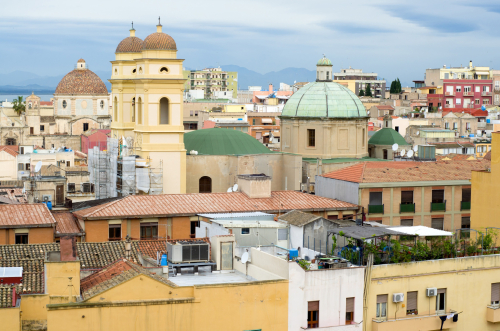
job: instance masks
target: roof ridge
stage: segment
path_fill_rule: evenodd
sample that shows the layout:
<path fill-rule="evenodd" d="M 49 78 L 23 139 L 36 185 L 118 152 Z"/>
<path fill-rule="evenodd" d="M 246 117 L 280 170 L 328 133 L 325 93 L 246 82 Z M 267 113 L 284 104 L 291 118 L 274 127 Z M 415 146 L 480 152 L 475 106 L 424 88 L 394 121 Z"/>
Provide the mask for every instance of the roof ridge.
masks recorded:
<path fill-rule="evenodd" d="M 364 174 L 366 167 L 367 162 L 365 162 L 364 161 L 362 170 L 359 181 L 361 183 L 363 180 Z"/>
<path fill-rule="evenodd" d="M 113 201 L 103 204 L 101 208 L 98 208 L 94 210 L 89 214 L 88 214 L 83 217 L 88 217 L 95 213 L 104 209 L 110 206 L 119 201 L 121 201 L 133 195 L 130 195 L 126 197 L 121 199 L 116 199 L 118 200 Z"/>

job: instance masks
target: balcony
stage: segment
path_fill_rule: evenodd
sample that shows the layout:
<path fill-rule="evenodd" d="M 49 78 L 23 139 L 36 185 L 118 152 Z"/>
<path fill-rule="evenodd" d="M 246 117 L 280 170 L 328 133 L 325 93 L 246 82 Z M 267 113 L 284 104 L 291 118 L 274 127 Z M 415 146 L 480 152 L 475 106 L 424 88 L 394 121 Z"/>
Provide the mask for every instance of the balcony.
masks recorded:
<path fill-rule="evenodd" d="M 492 92 L 486 92 L 484 91 L 480 94 L 483 96 L 492 96 Z"/>
<path fill-rule="evenodd" d="M 487 309 L 487 314 L 486 318 L 488 322 L 495 323 L 496 323 L 500 322 L 500 306 L 488 306 Z"/>
<path fill-rule="evenodd" d="M 444 202 L 440 203 L 432 203 L 431 201 L 431 212 L 436 211 L 446 211 L 446 199 Z"/>
<path fill-rule="evenodd" d="M 372 331 L 392 331 L 396 330 L 415 331 L 422 331 L 441 330 L 441 321 L 438 315 L 433 314 L 431 315 L 418 315 L 405 317 L 394 320 L 395 319 L 383 320 L 384 321 L 376 320 L 372 320 Z M 443 330 L 457 327 L 457 324 L 461 322 L 460 317 L 457 322 L 453 322 L 452 319 L 448 319 L 444 322 L 443 326 Z"/>
<path fill-rule="evenodd" d="M 454 108 L 454 105 L 452 104 L 445 104 L 445 108 Z"/>
<path fill-rule="evenodd" d="M 470 91 L 469 92 L 465 92 L 464 91 L 463 96 L 470 97 L 474 96 L 474 92 Z"/>
<path fill-rule="evenodd" d="M 500 92 L 500 86 L 495 86 L 494 89 L 495 92 Z"/>
<path fill-rule="evenodd" d="M 384 206 L 383 204 L 381 205 L 368 205 L 368 214 L 383 214 L 384 212 Z"/>
<path fill-rule="evenodd" d="M 451 91 L 453 92 L 445 92 L 445 96 L 454 96 L 455 95 L 455 91 Z"/>
<path fill-rule="evenodd" d="M 469 201 L 461 201 L 461 209 L 459 210 L 470 210 L 471 204 L 471 202 Z"/>
<path fill-rule="evenodd" d="M 351 324 L 349 325 L 344 325 L 325 327 L 321 327 L 310 329 L 312 328 L 308 328 L 302 327 L 299 329 L 303 330 L 310 330 L 329 331 L 347 331 L 354 330 L 359 331 L 361 328 L 361 324 Z"/>
<path fill-rule="evenodd" d="M 415 204 L 400 204 L 400 213 L 404 213 L 405 212 L 410 213 L 414 213 L 415 211 Z"/>

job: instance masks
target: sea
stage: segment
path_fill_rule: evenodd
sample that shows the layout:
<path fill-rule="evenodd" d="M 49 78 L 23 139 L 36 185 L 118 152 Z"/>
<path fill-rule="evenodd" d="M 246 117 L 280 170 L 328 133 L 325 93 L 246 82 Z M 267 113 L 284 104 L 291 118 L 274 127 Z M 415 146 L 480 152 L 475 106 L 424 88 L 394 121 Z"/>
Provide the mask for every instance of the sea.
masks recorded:
<path fill-rule="evenodd" d="M 7 101 L 12 102 L 13 100 L 18 98 L 18 96 L 23 96 L 23 100 L 27 100 L 26 99 L 30 94 L 1 94 L 0 92 L 0 102 L 2 102 Z M 50 101 L 51 98 L 53 98 L 53 96 L 52 94 L 44 95 L 36 94 L 36 93 L 34 94 L 41 98 L 41 101 Z"/>

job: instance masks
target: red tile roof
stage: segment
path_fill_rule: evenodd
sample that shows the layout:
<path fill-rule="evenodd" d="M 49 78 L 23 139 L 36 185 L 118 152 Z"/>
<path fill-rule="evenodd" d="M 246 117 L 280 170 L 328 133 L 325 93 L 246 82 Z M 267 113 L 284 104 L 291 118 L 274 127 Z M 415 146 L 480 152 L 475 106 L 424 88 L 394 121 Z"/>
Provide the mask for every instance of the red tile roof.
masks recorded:
<path fill-rule="evenodd" d="M 18 152 L 17 152 L 11 148 L 9 147 L 11 146 L 0 146 L 0 152 L 4 151 L 5 152 L 9 154 L 14 157 L 16 157 L 18 154 Z"/>
<path fill-rule="evenodd" d="M 0 196 L 8 197 L 10 199 L 20 203 L 27 203 L 26 194 L 22 192 L 22 188 L 3 188 L 5 189 L 0 189 Z"/>
<path fill-rule="evenodd" d="M 79 225 L 78 221 L 74 215 L 70 212 L 51 212 L 56 222 L 56 234 L 81 234 L 82 230 Z"/>
<path fill-rule="evenodd" d="M 389 105 L 378 105 L 374 106 L 376 107 L 380 110 L 394 110 L 395 108 Z"/>
<path fill-rule="evenodd" d="M 242 192 L 224 193 L 183 194 L 153 195 L 149 196 L 143 195 L 133 195 L 95 207 L 79 210 L 74 213 L 78 218 L 98 219 L 114 217 L 134 217 L 176 215 L 195 215 L 201 213 L 221 213 L 258 211 L 269 212 L 287 211 L 296 209 L 303 210 L 314 210 L 357 209 L 357 205 L 341 201 L 294 191 L 274 191 L 271 198 L 250 198 Z"/>
<path fill-rule="evenodd" d="M 56 221 L 45 204 L 13 204 L 9 205 L 0 205 L 0 228 L 9 228 L 13 226 L 23 226 L 27 227 L 44 225 L 47 226 L 55 226 Z"/>
<path fill-rule="evenodd" d="M 53 106 L 53 101 L 40 101 L 40 106 Z"/>
<path fill-rule="evenodd" d="M 490 167 L 490 161 L 484 160 L 475 160 L 473 161 L 452 161 L 430 162 L 369 162 L 361 163 L 325 174 L 324 173 L 323 177 L 358 183 L 406 182 L 432 181 L 469 180 L 471 177 L 471 171 L 476 170 L 484 170 Z"/>
<path fill-rule="evenodd" d="M 467 160 L 472 157 L 473 159 L 474 157 L 474 155 L 461 154 L 450 153 L 452 154 L 442 155 L 436 155 L 436 160 L 439 161 L 446 160 L 459 161 L 463 161 Z"/>

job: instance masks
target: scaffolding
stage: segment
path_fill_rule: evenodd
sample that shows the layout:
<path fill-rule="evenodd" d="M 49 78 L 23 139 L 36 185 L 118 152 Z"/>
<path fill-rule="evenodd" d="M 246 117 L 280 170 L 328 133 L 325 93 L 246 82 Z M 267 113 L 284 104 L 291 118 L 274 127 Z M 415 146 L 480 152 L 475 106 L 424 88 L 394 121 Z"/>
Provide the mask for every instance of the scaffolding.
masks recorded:
<path fill-rule="evenodd" d="M 103 146 L 96 146 L 88 151 L 88 161 L 90 176 L 90 180 L 94 185 L 96 199 L 101 199 L 120 196 L 125 196 L 137 194 L 149 194 L 154 195 L 163 193 L 163 163 L 160 159 L 160 168 L 152 168 L 150 159 L 145 160 L 134 154 L 135 149 L 127 147 L 121 139 L 108 138 L 106 148 L 100 148 Z"/>

